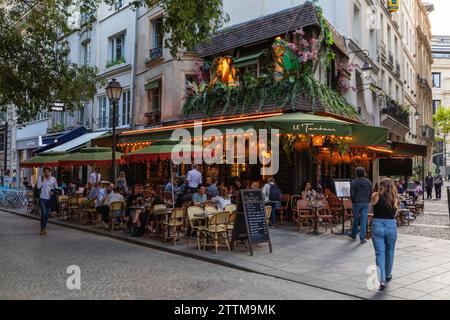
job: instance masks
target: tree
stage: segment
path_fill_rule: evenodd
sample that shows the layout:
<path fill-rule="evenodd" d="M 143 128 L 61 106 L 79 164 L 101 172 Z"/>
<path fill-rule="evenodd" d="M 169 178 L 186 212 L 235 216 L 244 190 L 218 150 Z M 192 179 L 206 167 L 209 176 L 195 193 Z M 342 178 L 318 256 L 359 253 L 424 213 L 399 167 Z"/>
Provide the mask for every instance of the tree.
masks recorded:
<path fill-rule="evenodd" d="M 68 60 L 69 48 L 66 38 L 74 31 L 68 25 L 68 21 L 74 18 L 78 12 L 85 16 L 95 17 L 94 13 L 99 4 L 104 3 L 112 6 L 116 0 L 0 0 L 0 108 L 3 112 L 9 106 L 14 106 L 18 123 L 22 124 L 35 118 L 39 112 L 46 109 L 55 101 L 65 102 L 67 112 L 71 112 L 82 107 L 85 101 L 93 98 L 96 92 L 96 87 L 104 84 L 104 80 L 97 77 L 97 69 L 87 66 L 80 66 Z M 200 42 L 205 41 L 228 19 L 222 12 L 222 0 L 136 0 L 132 2 L 135 8 L 146 4 L 149 8 L 160 4 L 163 10 L 163 32 L 171 36 L 166 37 L 165 45 L 176 58 L 184 48 L 195 48 Z M 84 27 L 88 28 L 95 21 L 92 17 Z"/>
<path fill-rule="evenodd" d="M 446 144 L 447 138 L 450 133 L 450 108 L 441 106 L 439 106 L 437 110 L 435 115 L 433 115 L 433 125 L 437 135 L 441 135 L 443 140 L 443 153 L 445 172 L 445 176 L 447 176 L 447 155 Z"/>

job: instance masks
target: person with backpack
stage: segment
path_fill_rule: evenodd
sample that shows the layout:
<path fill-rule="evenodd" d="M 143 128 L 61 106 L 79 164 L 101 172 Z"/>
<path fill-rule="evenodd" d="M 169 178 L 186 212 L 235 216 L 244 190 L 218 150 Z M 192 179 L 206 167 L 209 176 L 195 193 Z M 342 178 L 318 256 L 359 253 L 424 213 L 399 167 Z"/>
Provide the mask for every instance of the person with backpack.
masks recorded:
<path fill-rule="evenodd" d="M 272 207 L 271 216 L 271 222 L 270 226 L 274 226 L 275 225 L 276 215 L 276 209 L 280 207 L 281 199 L 281 193 L 282 195 L 280 188 L 276 185 L 274 177 L 270 177 L 267 182 L 262 189 L 263 199 L 265 201 L 266 205 L 270 205 Z"/>

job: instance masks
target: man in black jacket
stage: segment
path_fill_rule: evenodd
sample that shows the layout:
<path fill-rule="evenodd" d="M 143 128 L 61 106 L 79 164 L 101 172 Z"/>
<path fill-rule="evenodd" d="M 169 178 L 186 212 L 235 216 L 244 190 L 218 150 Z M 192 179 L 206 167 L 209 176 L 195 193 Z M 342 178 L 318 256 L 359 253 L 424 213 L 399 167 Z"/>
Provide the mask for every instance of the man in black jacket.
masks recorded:
<path fill-rule="evenodd" d="M 372 184 L 369 179 L 366 178 L 366 173 L 363 167 L 359 167 L 355 169 L 355 173 L 357 178 L 352 181 L 350 186 L 351 188 L 350 192 L 351 196 L 353 216 L 354 216 L 352 231 L 349 235 L 352 239 L 356 239 L 356 236 L 358 232 L 358 227 L 360 224 L 360 240 L 362 245 L 367 242 L 365 238 L 366 233 L 368 209 L 372 193 Z"/>

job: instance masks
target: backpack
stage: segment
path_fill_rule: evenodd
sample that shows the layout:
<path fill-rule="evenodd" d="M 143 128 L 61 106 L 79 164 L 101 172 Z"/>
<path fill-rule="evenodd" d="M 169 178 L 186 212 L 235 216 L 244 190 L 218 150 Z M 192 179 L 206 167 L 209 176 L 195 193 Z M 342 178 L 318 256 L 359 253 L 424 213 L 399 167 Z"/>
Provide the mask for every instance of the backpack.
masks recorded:
<path fill-rule="evenodd" d="M 270 184 L 269 195 L 269 200 L 272 201 L 280 201 L 281 199 L 281 191 L 277 185 L 273 184 L 271 186 Z"/>

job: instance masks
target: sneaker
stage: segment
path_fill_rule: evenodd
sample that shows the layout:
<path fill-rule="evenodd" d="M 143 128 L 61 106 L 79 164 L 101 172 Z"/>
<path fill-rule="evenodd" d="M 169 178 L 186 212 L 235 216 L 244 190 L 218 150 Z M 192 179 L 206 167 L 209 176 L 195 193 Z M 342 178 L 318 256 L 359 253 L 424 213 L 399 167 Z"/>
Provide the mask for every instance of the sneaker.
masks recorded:
<path fill-rule="evenodd" d="M 363 244 L 367 243 L 367 240 L 363 239 L 362 240 L 361 238 L 360 243 Z"/>
<path fill-rule="evenodd" d="M 355 238 L 352 234 L 348 233 L 347 236 L 354 240 L 356 240 L 356 236 Z"/>
<path fill-rule="evenodd" d="M 392 274 L 390 277 L 386 277 L 386 282 L 390 282 L 392 279 Z"/>
<path fill-rule="evenodd" d="M 46 229 L 41 229 L 40 234 L 41 235 L 47 235 L 47 233 Z"/>
<path fill-rule="evenodd" d="M 386 288 L 386 283 L 384 282 L 380 282 L 379 290 L 382 291 Z"/>

